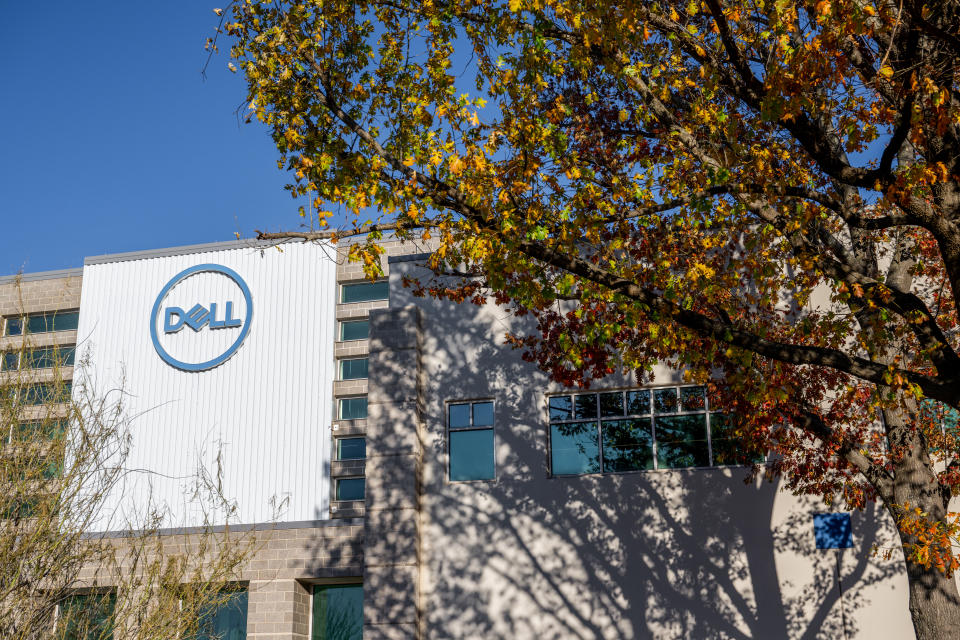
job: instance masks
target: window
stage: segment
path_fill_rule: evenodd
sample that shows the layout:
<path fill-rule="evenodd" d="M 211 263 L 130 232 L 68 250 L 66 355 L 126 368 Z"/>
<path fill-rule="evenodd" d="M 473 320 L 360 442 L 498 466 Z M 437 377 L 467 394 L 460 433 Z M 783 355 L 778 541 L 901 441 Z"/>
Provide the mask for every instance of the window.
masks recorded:
<path fill-rule="evenodd" d="M 704 386 L 689 386 L 552 396 L 548 400 L 551 444 L 551 466 L 553 474 L 560 475 L 748 464 L 757 461 L 758 456 L 744 451 L 741 443 L 732 432 L 732 427 L 722 414 L 709 411 Z"/>
<path fill-rule="evenodd" d="M 360 501 L 364 500 L 365 494 L 365 479 L 361 477 L 353 478 L 341 478 L 336 480 L 336 500 L 341 501 Z"/>
<path fill-rule="evenodd" d="M 352 437 L 350 438 L 341 438 L 337 439 L 337 460 L 361 460 L 365 459 L 365 437 Z"/>
<path fill-rule="evenodd" d="M 487 480 L 495 478 L 494 445 L 494 404 L 491 400 L 478 402 L 456 403 L 448 405 L 449 462 L 449 480 L 454 481 Z"/>
<path fill-rule="evenodd" d="M 341 303 L 353 303 L 382 300 L 387 300 L 389 295 L 389 281 L 383 280 L 376 282 L 366 282 L 341 285 Z"/>
<path fill-rule="evenodd" d="M 73 366 L 75 362 L 75 345 L 66 345 L 64 346 L 54 346 L 30 349 L 22 352 L 4 352 L 0 361 L 0 369 L 7 371 L 22 369 L 39 369 L 54 368 L 62 366 Z"/>
<path fill-rule="evenodd" d="M 76 330 L 78 325 L 79 311 L 66 311 L 64 312 L 51 312 L 39 314 L 34 314 L 23 317 L 7 317 L 5 325 L 5 336 L 17 336 L 25 333 L 29 334 Z"/>
<path fill-rule="evenodd" d="M 0 370 L 5 371 L 10 371 L 19 369 L 19 361 L 20 357 L 18 352 L 3 352 L 0 358 Z"/>
<path fill-rule="evenodd" d="M 960 436 L 960 412 L 938 401 L 925 397 L 921 402 L 919 408 L 919 415 L 922 419 L 939 428 L 941 438 L 932 438 L 928 444 L 931 452 L 943 455 L 945 452 L 952 457 L 955 444 Z"/>
<path fill-rule="evenodd" d="M 0 499 L 0 519 L 9 520 L 14 520 L 27 519 L 33 517 L 37 512 L 39 505 L 35 498 L 29 498 L 5 497 Z"/>
<path fill-rule="evenodd" d="M 361 640 L 363 623 L 363 585 L 314 585 L 312 609 L 312 627 L 311 640 Z"/>
<path fill-rule="evenodd" d="M 339 340 L 343 341 L 364 340 L 369 338 L 369 319 L 364 319 L 360 320 L 340 321 L 340 331 Z"/>
<path fill-rule="evenodd" d="M 367 403 L 367 396 L 357 396 L 353 397 L 342 398 L 338 400 L 338 419 L 345 420 L 366 419 L 368 406 Z"/>
<path fill-rule="evenodd" d="M 248 593 L 247 588 L 240 588 L 221 593 L 215 605 L 210 606 L 198 616 L 198 629 L 196 634 L 191 636 L 191 640 L 245 640 L 247 627 Z"/>
<path fill-rule="evenodd" d="M 345 359 L 340 360 L 340 380 L 364 379 L 368 377 L 368 358 L 364 357 L 365 358 Z"/>
<path fill-rule="evenodd" d="M 42 440 L 55 440 L 63 437 L 66 432 L 67 422 L 65 419 L 50 419 L 46 420 L 17 422 L 19 423 L 14 424 L 11 433 L 11 442 L 36 442 Z"/>
<path fill-rule="evenodd" d="M 50 403 L 64 403 L 70 400 L 72 388 L 72 381 L 66 381 L 61 383 L 35 383 L 26 385 L 20 390 L 20 404 L 33 406 Z"/>
<path fill-rule="evenodd" d="M 113 638 L 114 616 L 116 597 L 114 593 L 102 593 L 76 594 L 65 597 L 58 605 L 56 632 L 56 640 L 107 640 Z"/>

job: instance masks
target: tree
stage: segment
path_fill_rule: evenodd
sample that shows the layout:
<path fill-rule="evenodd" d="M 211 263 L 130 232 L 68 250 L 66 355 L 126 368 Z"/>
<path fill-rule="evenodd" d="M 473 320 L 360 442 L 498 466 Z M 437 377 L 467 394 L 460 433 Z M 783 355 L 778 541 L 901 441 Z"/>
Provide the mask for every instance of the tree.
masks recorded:
<path fill-rule="evenodd" d="M 692 381 L 709 382 L 716 399 L 738 418 L 736 433 L 748 446 L 769 449 L 776 455 L 766 472 L 783 476 L 792 490 L 845 500 L 853 508 L 880 499 L 897 523 L 907 557 L 911 613 L 919 639 L 949 637 L 960 624 L 960 599 L 952 573 L 960 566 L 949 544 L 959 528 L 948 506 L 960 483 L 958 435 L 935 416 L 960 406 L 960 361 L 955 298 L 960 282 L 960 96 L 957 83 L 960 2 L 821 0 L 815 2 L 714 0 L 606 3 L 547 0 L 469 2 L 389 0 L 269 2 L 236 1 L 218 30 L 232 36 L 231 54 L 248 80 L 249 115 L 269 125 L 284 166 L 294 175 L 291 194 L 314 199 L 309 230 L 260 236 L 313 239 L 369 232 L 351 252 L 375 276 L 379 271 L 377 242 L 388 228 L 404 238 L 416 232 L 439 243 L 430 266 L 459 280 L 415 283 L 419 291 L 459 301 L 492 298 L 536 319 L 537 332 L 512 338 L 528 357 L 566 384 L 586 384 L 620 368 L 644 378 L 655 360 L 681 366 Z M 330 202 L 349 219 L 343 229 L 329 230 Z"/>
<path fill-rule="evenodd" d="M 258 547 L 254 533 L 231 533 L 229 523 L 235 509 L 217 488 L 217 479 L 200 470 L 192 480 L 195 490 L 185 500 L 208 514 L 227 514 L 226 522 L 214 522 L 212 516 L 193 534 L 177 536 L 163 535 L 161 527 L 170 526 L 166 506 L 152 503 L 136 504 L 135 515 L 123 516 L 108 511 L 127 474 L 136 472 L 125 467 L 131 442 L 123 385 L 103 394 L 93 387 L 90 364 L 71 346 L 47 346 L 20 323 L 21 340 L 6 338 L 0 361 L 0 423 L 6 428 L 0 451 L 0 637 L 18 640 L 56 638 L 60 640 L 101 640 L 117 634 L 136 640 L 155 640 L 191 636 L 218 606 L 230 603 L 231 593 L 225 589 Z M 55 327 L 58 320 L 53 313 L 40 318 Z"/>

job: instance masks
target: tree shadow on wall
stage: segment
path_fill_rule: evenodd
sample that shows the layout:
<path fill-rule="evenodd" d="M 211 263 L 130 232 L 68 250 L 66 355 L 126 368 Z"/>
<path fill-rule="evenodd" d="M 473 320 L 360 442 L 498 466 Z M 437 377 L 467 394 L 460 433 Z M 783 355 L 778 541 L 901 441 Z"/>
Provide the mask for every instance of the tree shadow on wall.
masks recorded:
<path fill-rule="evenodd" d="M 779 493 L 777 484 L 743 482 L 748 470 L 742 467 L 561 477 L 549 476 L 547 418 L 542 394 L 552 387 L 544 375 L 513 351 L 496 343 L 514 320 L 495 307 L 464 309 L 424 300 L 425 452 L 425 557 L 429 567 L 424 598 L 429 638 L 794 638 L 799 640 L 855 637 L 859 615 L 874 605 L 872 588 L 903 572 L 901 562 L 873 557 L 871 550 L 890 523 L 881 506 L 854 515 L 856 539 L 843 573 L 843 616 L 832 552 L 816 551 L 811 518 L 818 502 Z M 445 400 L 489 397 L 496 401 L 497 480 L 490 482 L 452 483 L 446 480 Z M 595 388 L 629 386 L 631 381 L 620 379 Z M 907 621 L 904 596 L 902 614 Z"/>
<path fill-rule="evenodd" d="M 880 507 L 855 514 L 855 548 L 847 553 L 856 560 L 845 565 L 843 603 L 846 623 L 842 623 L 833 555 L 815 550 L 811 516 L 816 504 L 779 493 L 775 484 L 744 484 L 744 467 L 557 477 L 549 476 L 548 431 L 543 393 L 552 387 L 544 375 L 499 340 L 513 320 L 494 307 L 464 308 L 428 300 L 418 302 L 424 309 L 420 403 L 424 428 L 420 531 L 420 601 L 428 639 L 519 638 L 810 639 L 855 637 L 862 617 L 884 603 L 874 602 L 877 586 L 902 573 L 901 561 L 873 558 L 870 551 L 889 522 Z M 495 401 L 497 480 L 459 483 L 447 482 L 446 402 L 491 398 Z M 378 424 L 368 424 L 368 457 L 391 450 L 410 435 L 409 401 L 383 407 Z M 387 396 L 408 385 L 412 371 L 408 357 L 371 359 L 371 399 L 377 386 Z M 400 525 L 394 530 L 378 531 L 380 548 L 408 549 L 413 530 Z M 621 379 L 596 388 L 630 385 Z"/>
<path fill-rule="evenodd" d="M 893 562 L 877 564 L 870 557 L 877 510 L 864 513 L 856 565 L 845 569 L 844 582 L 858 588 L 843 595 L 847 626 L 842 630 L 832 556 L 811 558 L 813 543 L 808 514 L 793 514 L 771 532 L 776 488 L 746 486 L 720 470 L 663 474 L 637 474 L 607 478 L 557 478 L 554 495 L 535 494 L 535 487 L 490 485 L 483 500 L 474 496 L 438 497 L 430 512 L 443 517 L 431 521 L 430 540 L 445 540 L 444 549 L 432 545 L 433 585 L 428 606 L 433 637 L 644 638 L 839 638 L 856 635 L 855 609 L 871 606 L 862 589 L 884 580 L 900 570 Z M 798 558 L 810 562 L 809 571 L 780 576 L 775 552 L 791 551 L 794 544 Z"/>

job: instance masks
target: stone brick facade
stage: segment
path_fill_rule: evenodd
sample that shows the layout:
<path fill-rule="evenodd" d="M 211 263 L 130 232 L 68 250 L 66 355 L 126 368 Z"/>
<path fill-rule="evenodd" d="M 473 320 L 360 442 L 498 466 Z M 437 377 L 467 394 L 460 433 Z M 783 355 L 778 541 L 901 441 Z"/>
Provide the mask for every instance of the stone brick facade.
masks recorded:
<path fill-rule="evenodd" d="M 419 372 L 422 353 L 421 312 L 416 307 L 371 311 L 370 367 L 371 387 L 367 433 L 367 469 L 364 566 L 364 638 L 388 640 L 419 637 L 423 621 L 420 592 L 422 485 L 422 383 Z"/>

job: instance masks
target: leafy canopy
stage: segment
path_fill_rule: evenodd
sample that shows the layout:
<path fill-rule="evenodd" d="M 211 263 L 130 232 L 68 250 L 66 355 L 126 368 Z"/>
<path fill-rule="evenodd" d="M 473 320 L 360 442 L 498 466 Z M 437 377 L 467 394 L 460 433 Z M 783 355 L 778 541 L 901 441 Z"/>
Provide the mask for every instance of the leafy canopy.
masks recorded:
<path fill-rule="evenodd" d="M 960 408 L 960 363 L 954 292 L 960 284 L 960 106 L 955 65 L 960 50 L 957 3 L 753 0 L 582 2 L 576 0 L 438 1 L 405 0 L 266 2 L 235 2 L 222 28 L 233 37 L 232 56 L 249 81 L 250 115 L 269 125 L 295 194 L 313 197 L 320 231 L 282 234 L 307 238 L 370 231 L 351 256 L 380 274 L 378 241 L 388 228 L 404 238 L 416 233 L 437 243 L 430 264 L 438 272 L 466 275 L 417 284 L 421 291 L 461 301 L 494 298 L 536 319 L 537 333 L 512 338 L 528 357 L 566 384 L 586 384 L 619 368 L 645 378 L 657 360 L 680 366 L 691 381 L 711 381 L 715 395 L 741 418 L 738 435 L 779 455 L 767 472 L 783 474 L 793 490 L 842 497 L 855 506 L 879 495 L 894 511 L 917 561 L 949 571 L 958 566 L 950 552 L 946 503 L 958 485 L 956 433 L 939 419 L 944 407 Z M 348 215 L 347 227 L 332 232 L 324 229 L 336 208 Z M 923 470 L 909 492 L 901 487 L 906 468 Z"/>

